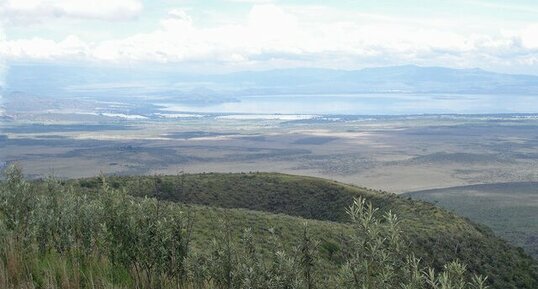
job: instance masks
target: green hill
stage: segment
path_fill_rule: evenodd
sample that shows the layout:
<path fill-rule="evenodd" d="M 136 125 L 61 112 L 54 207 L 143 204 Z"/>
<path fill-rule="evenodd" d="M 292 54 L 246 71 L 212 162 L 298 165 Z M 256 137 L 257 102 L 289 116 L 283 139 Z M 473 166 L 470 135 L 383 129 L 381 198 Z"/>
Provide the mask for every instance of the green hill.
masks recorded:
<path fill-rule="evenodd" d="M 229 209 L 243 209 L 294 216 L 314 220 L 333 222 L 313 222 L 317 236 L 321 236 L 327 248 L 342 241 L 334 238 L 347 229 L 349 220 L 345 210 L 355 197 L 362 196 L 380 210 L 380 214 L 391 211 L 402 219 L 402 229 L 410 241 L 410 250 L 428 264 L 438 269 L 450 261 L 459 260 L 466 264 L 471 272 L 489 276 L 492 288 L 538 288 L 538 280 L 536 262 L 524 253 L 522 249 L 514 247 L 497 237 L 486 227 L 482 226 L 425 202 L 413 200 L 388 193 L 366 189 L 317 178 L 268 173 L 219 174 L 217 173 L 172 176 L 130 177 L 116 176 L 108 179 L 112 187 L 126 190 L 134 196 L 149 196 L 168 201 L 207 206 L 197 207 L 201 215 L 218 210 L 214 207 Z M 283 228 L 282 235 L 287 236 L 301 231 L 296 228 L 302 220 L 279 215 L 262 214 L 250 211 L 232 210 L 236 215 L 229 219 L 254 228 L 266 228 L 270 227 Z M 67 181 L 80 189 L 90 191 L 95 190 L 98 186 L 98 178 Z M 201 229 L 211 225 L 200 224 Z M 270 224 L 262 225 L 272 219 Z"/>
<path fill-rule="evenodd" d="M 403 198 L 395 195 L 316 178 L 269 173 L 217 174 L 198 174 L 174 176 L 110 176 L 104 181 L 98 178 L 59 181 L 52 179 L 27 182 L 15 167 L 9 167 L 6 180 L 0 182 L 0 288 L 201 288 L 381 288 L 464 288 L 481 289 L 481 278 L 472 275 L 488 276 L 489 288 L 536 288 L 538 284 L 536 263 L 521 250 L 494 236 L 488 229 L 425 202 Z M 419 266 L 414 255 L 422 260 Z"/>
<path fill-rule="evenodd" d="M 476 222 L 487 225 L 498 235 L 512 243 L 523 248 L 534 258 L 538 258 L 538 182 L 512 182 L 508 183 L 481 184 L 426 190 L 406 193 L 403 195 L 430 202 L 447 209 L 453 211 L 459 215 L 467 217 Z"/>

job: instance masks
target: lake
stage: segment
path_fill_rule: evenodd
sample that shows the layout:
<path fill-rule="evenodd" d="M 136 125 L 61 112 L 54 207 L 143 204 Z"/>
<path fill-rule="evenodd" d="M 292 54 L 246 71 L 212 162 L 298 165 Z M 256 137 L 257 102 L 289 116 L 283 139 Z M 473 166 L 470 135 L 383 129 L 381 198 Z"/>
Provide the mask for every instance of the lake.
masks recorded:
<path fill-rule="evenodd" d="M 532 113 L 538 111 L 538 96 L 484 95 L 466 95 L 444 94 L 435 95 L 427 94 L 340 94 L 338 95 L 264 95 L 235 97 L 237 101 L 207 104 L 181 103 L 181 99 L 175 104 L 164 104 L 166 111 L 208 113 L 252 113 L 256 114 L 265 113 L 296 114 L 351 114 L 368 115 L 391 114 L 436 114 L 455 113 L 478 114 L 513 113 Z"/>

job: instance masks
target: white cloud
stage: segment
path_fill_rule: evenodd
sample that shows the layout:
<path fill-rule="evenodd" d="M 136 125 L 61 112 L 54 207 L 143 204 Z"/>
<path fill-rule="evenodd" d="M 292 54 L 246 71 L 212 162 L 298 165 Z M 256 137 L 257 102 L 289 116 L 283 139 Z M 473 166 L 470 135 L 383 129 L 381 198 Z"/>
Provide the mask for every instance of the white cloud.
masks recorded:
<path fill-rule="evenodd" d="M 507 4 L 495 3 L 488 2 L 484 1 L 466 1 L 467 4 L 477 5 L 482 7 L 491 8 L 503 11 L 509 10 L 514 11 L 530 13 L 538 13 L 538 9 L 534 6 L 524 5 L 518 5 L 514 3 Z"/>
<path fill-rule="evenodd" d="M 70 35 L 63 40 L 58 42 L 49 39 L 37 38 L 7 41 L 0 46 L 0 55 L 6 55 L 13 59 L 40 59 L 44 60 L 65 58 L 63 59 L 83 59 L 90 55 L 90 49 L 87 44 L 82 41 L 76 36 Z"/>
<path fill-rule="evenodd" d="M 387 65 L 407 63 L 469 67 L 477 66 L 487 68 L 516 66 L 536 70 L 538 43 L 534 35 L 538 35 L 538 23 L 510 27 L 510 30 L 500 30 L 495 23 L 464 21 L 460 19 L 399 18 L 345 11 L 318 6 L 307 7 L 283 6 L 272 4 L 256 4 L 242 21 L 210 27 L 197 25 L 185 10 L 173 8 L 161 22 L 158 29 L 124 38 L 92 43 L 87 43 L 73 35 L 57 42 L 40 38 L 9 41 L 0 46 L 0 54 L 15 59 L 51 59 L 66 58 L 120 62 L 124 61 L 186 62 L 210 63 L 240 68 L 263 68 L 298 66 L 320 66 L 338 68 L 352 68 L 376 65 Z"/>
<path fill-rule="evenodd" d="M 271 3 L 275 1 L 273 0 L 225 0 L 228 2 L 245 3 L 262 4 Z"/>
<path fill-rule="evenodd" d="M 530 48 L 538 49 L 538 23 L 527 26 L 527 27 L 521 31 L 520 36 L 522 43 L 525 47 Z"/>
<path fill-rule="evenodd" d="M 61 18 L 63 17 L 74 18 L 112 20 L 126 20 L 137 16 L 141 13 L 143 6 L 140 0 L 116 0 L 112 1 L 108 0 L 5 0 L 4 4 L 0 4 L 0 14 L 4 19 L 5 22 L 16 23 L 20 22 L 25 23 L 39 22 L 49 18 Z"/>
<path fill-rule="evenodd" d="M 2 106 L 2 101 L 3 97 L 2 96 L 3 88 L 5 84 L 5 79 L 7 67 L 5 63 L 5 59 L 6 55 L 0 53 L 0 117 L 4 112 Z M 5 42 L 2 23 L 0 21 L 0 45 Z"/>

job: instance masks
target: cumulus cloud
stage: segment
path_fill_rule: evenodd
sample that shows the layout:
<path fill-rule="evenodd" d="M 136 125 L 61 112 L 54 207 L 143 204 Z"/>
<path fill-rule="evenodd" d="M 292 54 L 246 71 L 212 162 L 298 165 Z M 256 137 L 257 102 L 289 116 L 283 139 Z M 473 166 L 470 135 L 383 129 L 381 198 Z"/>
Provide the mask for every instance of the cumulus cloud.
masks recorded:
<path fill-rule="evenodd" d="M 1 117 L 4 113 L 3 104 L 2 106 L 3 98 L 3 89 L 5 85 L 5 79 L 7 68 L 5 61 L 5 57 L 6 56 L 1 53 L 0 54 L 0 115 Z M 0 45 L 5 42 L 5 38 L 3 30 L 3 25 L 0 21 Z"/>
<path fill-rule="evenodd" d="M 263 4 L 275 2 L 272 0 L 226 0 L 229 2 L 246 3 Z"/>
<path fill-rule="evenodd" d="M 538 49 L 538 23 L 527 26 L 525 29 L 524 28 L 521 32 L 520 37 L 521 35 L 522 44 L 526 47 Z"/>
<path fill-rule="evenodd" d="M 0 87 L 2 86 L 4 82 L 3 83 L 5 72 L 5 59 L 7 55 L 2 53 L 0 53 Z M 6 43 L 4 31 L 2 22 L 0 20 L 0 45 Z"/>
<path fill-rule="evenodd" d="M 143 7 L 140 0 L 115 0 L 113 1 L 105 0 L 14 0 L 5 0 L 0 6 L 0 14 L 6 22 L 15 23 L 25 23 L 38 22 L 48 18 L 60 18 L 64 17 L 69 18 L 97 19 L 108 20 L 123 20 L 130 19 L 137 16 L 141 13 Z"/>
<path fill-rule="evenodd" d="M 158 29 L 150 32 L 136 34 L 129 37 L 92 43 L 87 43 L 73 35 L 59 41 L 36 38 L 32 39 L 8 41 L 0 47 L 0 54 L 15 59 L 50 59 L 65 58 L 119 62 L 126 61 L 148 61 L 170 63 L 193 62 L 210 63 L 243 68 L 307 66 L 318 66 L 340 68 L 354 68 L 363 66 L 411 63 L 426 65 L 441 65 L 467 67 L 504 67 L 517 66 L 535 69 L 538 64 L 537 58 L 538 46 L 538 24 L 525 24 L 506 31 L 497 29 L 488 22 L 477 26 L 473 23 L 448 19 L 433 19 L 399 18 L 330 9 L 321 6 L 305 7 L 281 6 L 273 4 L 255 4 L 242 21 L 208 27 L 196 24 L 186 10 L 173 9 L 160 21 Z"/>
<path fill-rule="evenodd" d="M 43 60 L 66 59 L 73 59 L 78 60 L 87 58 L 90 54 L 90 49 L 87 44 L 83 42 L 76 36 L 70 35 L 63 40 L 58 42 L 52 40 L 40 38 L 22 39 L 21 40 L 7 41 L 0 47 L 0 55 L 6 55 L 12 59 L 34 59 Z"/>

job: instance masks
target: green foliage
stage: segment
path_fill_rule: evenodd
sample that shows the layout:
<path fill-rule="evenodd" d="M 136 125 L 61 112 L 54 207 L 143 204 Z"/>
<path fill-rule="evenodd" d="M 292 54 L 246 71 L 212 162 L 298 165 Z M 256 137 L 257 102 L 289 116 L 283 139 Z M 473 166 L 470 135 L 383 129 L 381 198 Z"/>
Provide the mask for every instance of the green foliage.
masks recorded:
<path fill-rule="evenodd" d="M 353 288 L 370 289 L 387 288 L 418 289 L 422 288 L 441 289 L 464 289 L 485 288 L 485 278 L 476 276 L 468 283 L 465 276 L 467 272 L 466 267 L 458 261 L 454 261 L 445 265 L 443 270 L 440 274 L 436 274 L 434 268 L 421 268 L 420 260 L 405 250 L 406 242 L 400 228 L 400 223 L 395 215 L 390 212 L 383 215 L 381 219 L 376 217 L 376 209 L 364 199 L 360 198 L 354 201 L 353 205 L 349 208 L 348 213 L 351 217 L 355 233 L 352 238 L 352 242 L 346 264 L 342 267 L 337 279 L 340 288 Z"/>
<path fill-rule="evenodd" d="M 164 200 L 188 204 L 196 204 L 224 208 L 237 208 L 289 215 L 315 220 L 331 221 L 345 224 L 350 221 L 345 209 L 358 197 L 362 197 L 379 209 L 377 214 L 383 215 L 390 211 L 396 213 L 400 219 L 402 233 L 413 240 L 406 249 L 412 250 L 418 258 L 438 271 L 442 271 L 445 264 L 457 260 L 466 264 L 470 272 L 481 275 L 488 275 L 492 288 L 505 289 L 538 288 L 538 269 L 536 261 L 517 248 L 498 238 L 488 229 L 428 203 L 404 198 L 393 194 L 365 189 L 317 178 L 270 173 L 248 173 L 226 174 L 209 173 L 207 174 L 191 174 L 176 176 L 126 177 L 122 176 L 110 177 L 109 181 L 119 188 L 125 188 L 129 194 L 140 196 L 149 196 Z M 336 244 L 341 250 L 333 253 L 330 261 L 339 265 L 342 260 L 342 240 L 338 239 L 325 238 L 320 241 L 324 259 L 329 254 L 324 248 L 325 241 Z M 82 190 L 93 191 L 99 186 L 95 179 L 72 180 L 73 185 L 80 186 Z M 296 233 L 301 231 L 295 228 Z"/>
<path fill-rule="evenodd" d="M 341 288 L 369 288 L 464 289 L 485 288 L 487 282 L 481 277 L 471 275 L 467 267 L 456 261 L 450 262 L 439 270 L 425 266 L 408 249 L 413 236 L 408 236 L 403 228 L 406 224 L 389 211 L 377 209 L 365 198 L 357 197 L 345 211 L 351 223 L 345 224 L 309 220 L 307 226 L 302 219 L 247 211 L 183 205 L 151 198 L 130 196 L 125 186 L 114 179 L 93 179 L 100 185 L 73 186 L 51 178 L 41 182 L 29 183 L 23 179 L 20 169 L 10 166 L 0 187 L 0 288 L 219 288 L 280 288 L 284 289 Z M 210 223 L 218 221 L 219 225 L 210 227 Z"/>
<path fill-rule="evenodd" d="M 513 182 L 507 183 L 486 184 L 437 189 L 407 193 L 404 195 L 432 203 L 482 224 L 487 225 L 497 235 L 507 240 L 512 244 L 523 248 L 531 256 L 538 260 L 538 225 L 536 221 L 538 206 L 536 201 L 537 183 L 527 182 Z"/>
<path fill-rule="evenodd" d="M 34 221 L 33 215 L 35 208 L 37 205 L 37 197 L 31 189 L 30 184 L 24 180 L 21 168 L 16 165 L 11 165 L 4 172 L 6 180 L 4 184 L 5 189 L 0 191 L 0 211 L 2 212 L 3 222 L 7 228 L 7 229 L 15 232 L 18 241 L 21 241 L 27 245 L 32 236 L 33 231 L 29 228 L 33 225 L 32 221 Z"/>
<path fill-rule="evenodd" d="M 354 201 L 348 212 L 351 218 L 355 232 L 351 239 L 351 248 L 345 270 L 350 270 L 352 280 L 346 280 L 346 284 L 350 282 L 356 283 L 354 287 L 359 288 L 380 288 L 384 286 L 388 286 L 393 289 L 401 282 L 400 277 L 405 275 L 399 270 L 403 269 L 403 262 L 404 260 L 402 250 L 403 244 L 398 220 L 393 214 L 389 212 L 383 216 L 383 220 L 378 220 L 376 216 L 377 209 L 374 209 L 372 205 L 362 198 Z"/>

